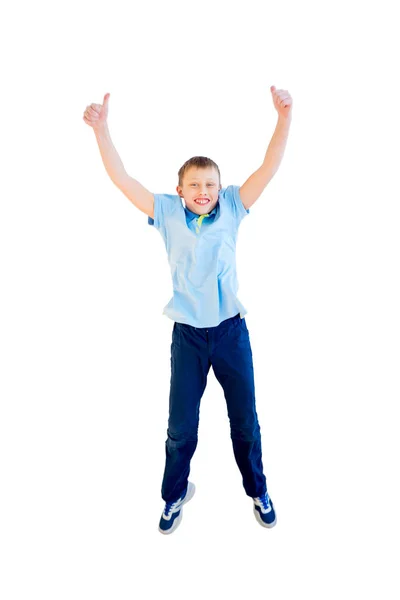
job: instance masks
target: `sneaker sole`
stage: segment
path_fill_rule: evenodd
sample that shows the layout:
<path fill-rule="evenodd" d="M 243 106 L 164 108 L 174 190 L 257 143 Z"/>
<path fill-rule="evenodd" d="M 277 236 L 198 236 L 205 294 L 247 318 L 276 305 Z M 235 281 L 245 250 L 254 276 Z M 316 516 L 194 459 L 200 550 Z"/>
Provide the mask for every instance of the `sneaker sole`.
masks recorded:
<path fill-rule="evenodd" d="M 255 516 L 257 520 L 260 524 L 261 525 L 266 528 L 271 528 L 275 526 L 277 522 L 276 511 L 275 512 L 275 519 L 272 523 L 268 524 L 264 522 L 261 518 L 259 513 L 254 506 L 253 511 Z"/>
<path fill-rule="evenodd" d="M 175 519 L 174 523 L 169 530 L 162 530 L 159 526 L 158 528 L 159 532 L 165 535 L 169 535 L 175 531 L 179 525 L 182 519 L 183 507 L 186 503 L 190 501 L 194 495 L 196 489 L 194 484 L 188 481 L 188 488 L 186 496 L 180 508 L 180 512 L 179 516 Z"/>

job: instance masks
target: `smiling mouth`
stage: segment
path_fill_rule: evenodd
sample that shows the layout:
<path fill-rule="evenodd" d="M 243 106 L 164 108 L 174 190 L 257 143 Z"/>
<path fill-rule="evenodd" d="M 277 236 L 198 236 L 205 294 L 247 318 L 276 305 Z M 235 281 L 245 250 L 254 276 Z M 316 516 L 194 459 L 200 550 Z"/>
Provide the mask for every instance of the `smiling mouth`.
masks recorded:
<path fill-rule="evenodd" d="M 207 199 L 204 200 L 196 199 L 195 202 L 196 203 L 200 205 L 204 205 L 209 203 L 211 201 Z"/>

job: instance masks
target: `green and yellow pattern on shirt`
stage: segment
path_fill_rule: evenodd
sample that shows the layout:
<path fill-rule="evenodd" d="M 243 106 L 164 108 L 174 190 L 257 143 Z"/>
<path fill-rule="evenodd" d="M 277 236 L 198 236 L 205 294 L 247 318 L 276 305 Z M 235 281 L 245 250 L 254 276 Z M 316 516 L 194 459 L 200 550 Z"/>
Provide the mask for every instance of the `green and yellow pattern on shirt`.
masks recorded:
<path fill-rule="evenodd" d="M 201 228 L 202 222 L 205 217 L 209 217 L 211 215 L 207 214 L 205 214 L 200 216 L 195 220 L 197 221 L 196 228 L 196 233 L 199 233 Z"/>

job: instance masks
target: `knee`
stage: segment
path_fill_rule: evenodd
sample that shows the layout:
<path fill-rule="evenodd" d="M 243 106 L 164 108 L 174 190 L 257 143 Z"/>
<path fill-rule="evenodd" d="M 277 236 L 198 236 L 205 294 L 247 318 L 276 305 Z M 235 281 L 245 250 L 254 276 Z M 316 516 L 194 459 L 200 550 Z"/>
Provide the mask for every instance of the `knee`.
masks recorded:
<path fill-rule="evenodd" d="M 258 423 L 253 424 L 255 425 L 249 426 L 231 425 L 231 438 L 237 440 L 241 441 L 250 442 L 259 441 L 261 436 L 260 427 Z"/>
<path fill-rule="evenodd" d="M 185 430 L 174 430 L 168 429 L 167 433 L 168 437 L 167 438 L 167 442 L 170 446 L 177 447 L 182 446 L 189 442 L 197 442 L 198 437 L 198 433 L 197 429 Z"/>

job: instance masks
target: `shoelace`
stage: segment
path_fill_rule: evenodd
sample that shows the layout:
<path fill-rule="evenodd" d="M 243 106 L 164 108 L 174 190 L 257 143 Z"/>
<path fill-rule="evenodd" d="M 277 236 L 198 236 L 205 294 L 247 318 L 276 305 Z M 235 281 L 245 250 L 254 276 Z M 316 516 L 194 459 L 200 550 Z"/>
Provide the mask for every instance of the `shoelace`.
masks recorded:
<path fill-rule="evenodd" d="M 180 498 L 178 501 L 172 502 L 167 502 L 165 508 L 164 513 L 167 518 L 169 513 L 175 505 L 177 505 L 180 500 Z"/>
<path fill-rule="evenodd" d="M 255 499 L 259 500 L 265 510 L 266 509 L 269 507 L 269 498 L 268 493 L 265 493 L 265 495 L 261 497 L 258 497 Z"/>

